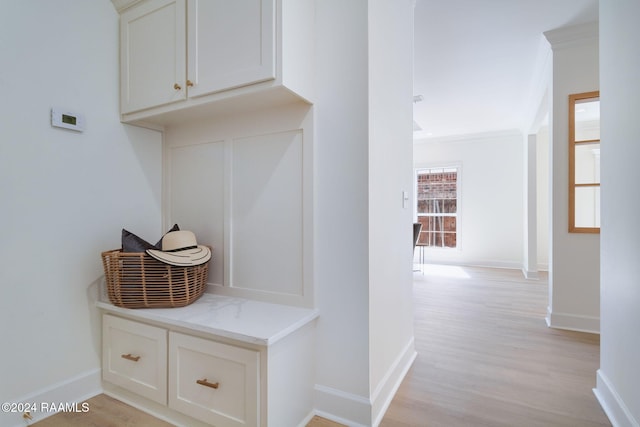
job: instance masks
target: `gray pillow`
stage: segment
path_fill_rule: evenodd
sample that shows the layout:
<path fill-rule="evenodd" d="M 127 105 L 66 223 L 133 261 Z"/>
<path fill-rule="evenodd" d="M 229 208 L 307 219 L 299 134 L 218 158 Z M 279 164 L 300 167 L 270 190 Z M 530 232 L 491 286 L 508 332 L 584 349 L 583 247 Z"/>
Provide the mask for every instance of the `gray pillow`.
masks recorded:
<path fill-rule="evenodd" d="M 154 245 L 150 243 L 131 232 L 123 228 L 122 231 L 122 252 L 131 252 L 135 253 L 144 252 L 148 249 L 155 249 L 162 250 L 162 238 Z M 174 231 L 178 231 L 179 229 L 178 225 L 174 223 L 174 225 L 168 232 Z"/>

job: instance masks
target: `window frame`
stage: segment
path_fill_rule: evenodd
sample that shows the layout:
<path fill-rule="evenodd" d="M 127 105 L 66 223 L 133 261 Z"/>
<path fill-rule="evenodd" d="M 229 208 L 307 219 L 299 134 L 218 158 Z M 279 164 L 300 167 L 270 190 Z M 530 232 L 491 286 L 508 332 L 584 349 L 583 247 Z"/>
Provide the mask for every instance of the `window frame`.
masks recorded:
<path fill-rule="evenodd" d="M 418 245 L 430 250 L 444 250 L 449 251 L 456 250 L 460 250 L 461 246 L 460 233 L 460 223 L 462 208 L 461 194 L 462 170 L 462 165 L 459 163 L 438 163 L 434 164 L 423 164 L 414 166 L 414 219 L 417 223 L 419 217 L 425 217 L 446 216 L 455 217 L 456 224 L 455 228 L 456 244 L 454 247 L 448 246 L 431 246 L 420 243 L 420 237 L 418 240 Z M 426 170 L 434 172 L 440 170 L 445 171 L 448 169 L 455 169 L 456 173 L 456 213 L 440 214 L 422 214 L 418 212 L 418 175 L 422 172 Z M 420 234 L 427 232 L 423 226 Z"/>
<path fill-rule="evenodd" d="M 569 100 L 569 132 L 568 149 L 569 153 L 568 176 L 569 180 L 568 187 L 568 229 L 569 233 L 585 233 L 600 234 L 600 227 L 592 227 L 576 226 L 576 190 L 579 188 L 589 188 L 600 189 L 600 182 L 580 183 L 576 183 L 576 148 L 581 145 L 596 144 L 601 148 L 601 139 L 594 139 L 576 140 L 576 122 L 575 118 L 576 110 L 576 104 L 584 100 L 597 99 L 599 102 L 600 96 L 599 91 L 593 91 L 584 93 L 570 94 L 568 98 Z M 598 209 L 601 205 L 598 201 Z"/>

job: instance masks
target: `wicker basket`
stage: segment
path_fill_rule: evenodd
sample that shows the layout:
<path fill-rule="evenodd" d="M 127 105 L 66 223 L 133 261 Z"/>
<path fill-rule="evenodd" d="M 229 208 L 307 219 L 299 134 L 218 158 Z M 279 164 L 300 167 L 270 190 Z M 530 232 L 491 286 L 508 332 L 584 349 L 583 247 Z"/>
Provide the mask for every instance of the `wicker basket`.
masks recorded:
<path fill-rule="evenodd" d="M 205 291 L 209 262 L 196 266 L 173 266 L 161 262 L 144 253 L 125 253 L 118 249 L 101 253 L 104 269 L 108 296 L 111 303 L 117 306 L 129 308 L 159 308 L 182 307 L 190 304 L 197 300 Z"/>

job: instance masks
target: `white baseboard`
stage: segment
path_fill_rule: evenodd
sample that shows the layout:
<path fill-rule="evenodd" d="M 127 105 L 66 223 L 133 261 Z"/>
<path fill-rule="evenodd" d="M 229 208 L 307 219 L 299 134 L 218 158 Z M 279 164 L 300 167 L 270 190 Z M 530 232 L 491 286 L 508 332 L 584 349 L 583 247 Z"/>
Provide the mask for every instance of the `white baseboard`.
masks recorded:
<path fill-rule="evenodd" d="M 576 315 L 565 313 L 552 312 L 548 306 L 547 311 L 546 322 L 548 326 L 552 328 L 599 334 L 600 334 L 600 318 L 591 316 Z"/>
<path fill-rule="evenodd" d="M 30 412 L 32 419 L 27 421 L 23 416 L 23 410 L 16 412 L 3 413 L 0 419 L 0 427 L 23 427 L 53 415 L 62 407 L 66 410 L 77 412 L 86 412 L 87 408 L 82 406 L 81 402 L 102 393 L 101 376 L 101 369 L 97 368 L 81 374 L 28 395 L 16 398 L 10 402 L 34 407 Z"/>
<path fill-rule="evenodd" d="M 414 338 L 412 337 L 380 383 L 376 388 L 372 396 L 373 421 L 372 426 L 378 426 L 392 401 L 401 383 L 417 356 Z"/>
<path fill-rule="evenodd" d="M 416 357 L 415 345 L 413 337 L 400 354 L 374 392 L 370 400 L 364 397 L 321 385 L 315 385 L 315 414 L 324 418 L 353 427 L 376 426 L 380 423 L 397 390 Z"/>
<path fill-rule="evenodd" d="M 522 268 L 522 272 L 524 277 L 529 280 L 538 280 L 539 278 L 539 274 L 538 270 L 528 270 L 524 268 Z"/>
<path fill-rule="evenodd" d="M 324 418 L 352 427 L 365 427 L 371 425 L 371 414 L 372 404 L 367 398 L 342 391 L 325 386 L 316 384 L 314 391 L 315 397 L 315 413 Z"/>
<path fill-rule="evenodd" d="M 634 418 L 602 370 L 598 370 L 596 387 L 593 391 L 597 399 L 610 421 L 614 427 L 640 427 L 640 422 Z"/>
<path fill-rule="evenodd" d="M 103 384 L 104 394 L 150 415 L 156 418 L 178 427 L 207 427 L 209 425 L 190 417 L 189 417 L 174 410 L 163 404 L 157 403 L 130 391 L 105 381 Z"/>
<path fill-rule="evenodd" d="M 469 267 L 492 268 L 499 269 L 522 270 L 522 264 L 517 262 L 483 259 L 465 259 L 443 258 L 439 258 L 436 256 L 425 256 L 425 265 L 429 264 L 442 265 L 451 265 L 463 267 Z M 415 263 L 420 265 L 420 261 L 418 258 Z"/>

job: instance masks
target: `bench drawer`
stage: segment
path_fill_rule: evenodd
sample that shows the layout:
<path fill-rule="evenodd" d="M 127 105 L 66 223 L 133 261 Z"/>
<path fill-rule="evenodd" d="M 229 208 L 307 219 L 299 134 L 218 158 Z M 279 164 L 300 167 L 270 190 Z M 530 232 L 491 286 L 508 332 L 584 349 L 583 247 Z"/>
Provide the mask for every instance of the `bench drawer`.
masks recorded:
<path fill-rule="evenodd" d="M 174 332 L 169 332 L 169 406 L 185 414 L 209 424 L 217 426 L 259 426 L 259 371 L 260 355 L 259 351 L 234 346 Z"/>
<path fill-rule="evenodd" d="M 167 404 L 167 376 L 166 372 L 167 360 L 167 330 L 133 321 L 105 314 L 103 318 L 103 379 L 117 385 L 162 404 Z"/>

